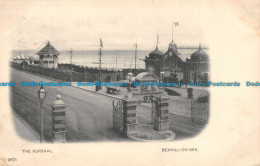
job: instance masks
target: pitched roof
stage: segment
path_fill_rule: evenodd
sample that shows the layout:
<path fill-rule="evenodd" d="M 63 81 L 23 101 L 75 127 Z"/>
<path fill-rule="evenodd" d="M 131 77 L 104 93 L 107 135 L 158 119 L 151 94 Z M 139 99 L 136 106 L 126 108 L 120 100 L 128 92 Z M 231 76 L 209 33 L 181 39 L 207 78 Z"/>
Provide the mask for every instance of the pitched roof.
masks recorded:
<path fill-rule="evenodd" d="M 38 52 L 36 53 L 39 55 L 60 55 L 60 52 L 58 51 L 48 42 L 47 45 Z"/>
<path fill-rule="evenodd" d="M 178 49 L 176 50 L 174 49 L 172 50 L 174 54 L 178 56 L 182 61 L 182 62 L 186 62 L 187 57 L 189 59 L 190 59 L 192 54 L 197 51 L 198 51 L 198 47 L 192 46 L 181 46 L 176 48 Z M 169 51 L 168 51 L 159 59 L 158 63 L 162 63 L 164 60 L 165 59 L 169 56 Z M 202 47 L 202 48 L 208 55 L 208 48 L 206 47 Z"/>

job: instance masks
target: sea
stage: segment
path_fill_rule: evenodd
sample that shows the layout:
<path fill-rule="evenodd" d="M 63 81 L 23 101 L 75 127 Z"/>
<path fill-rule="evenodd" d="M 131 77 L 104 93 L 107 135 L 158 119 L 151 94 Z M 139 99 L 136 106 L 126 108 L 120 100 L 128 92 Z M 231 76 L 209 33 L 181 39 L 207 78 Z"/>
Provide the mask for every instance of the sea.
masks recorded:
<path fill-rule="evenodd" d="M 135 67 L 135 50 L 103 50 L 102 61 L 101 66 L 102 64 L 102 68 L 113 69 L 120 69 L 129 68 L 134 69 Z M 79 66 L 90 67 L 99 67 L 99 59 L 98 50 L 73 50 L 72 53 L 72 63 Z M 143 60 L 152 50 L 138 50 L 137 53 L 136 68 L 140 69 L 144 69 L 145 68 L 145 64 Z M 40 57 L 36 54 L 39 50 L 14 50 L 12 53 L 12 58 L 14 58 L 22 54 L 25 56 L 37 59 Z M 62 50 L 58 51 L 61 53 L 59 56 L 58 62 L 61 64 L 69 64 L 70 62 L 70 50 Z"/>

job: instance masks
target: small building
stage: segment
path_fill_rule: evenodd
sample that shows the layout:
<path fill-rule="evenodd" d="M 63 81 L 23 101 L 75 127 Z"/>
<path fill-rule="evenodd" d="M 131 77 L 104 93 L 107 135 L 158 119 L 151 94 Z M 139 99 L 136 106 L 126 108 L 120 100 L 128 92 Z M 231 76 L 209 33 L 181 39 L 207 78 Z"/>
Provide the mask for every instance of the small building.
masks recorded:
<path fill-rule="evenodd" d="M 14 58 L 13 57 L 13 62 L 17 64 L 26 63 L 26 64 L 30 64 L 30 58 L 29 57 L 24 55 L 21 53 L 19 54 L 21 55 L 19 55 Z"/>
<path fill-rule="evenodd" d="M 60 55 L 60 52 L 55 49 L 50 43 L 49 40 L 47 44 L 47 45 L 38 52 L 37 55 L 39 55 L 39 66 L 45 68 L 57 68 L 58 66 L 58 55 Z"/>

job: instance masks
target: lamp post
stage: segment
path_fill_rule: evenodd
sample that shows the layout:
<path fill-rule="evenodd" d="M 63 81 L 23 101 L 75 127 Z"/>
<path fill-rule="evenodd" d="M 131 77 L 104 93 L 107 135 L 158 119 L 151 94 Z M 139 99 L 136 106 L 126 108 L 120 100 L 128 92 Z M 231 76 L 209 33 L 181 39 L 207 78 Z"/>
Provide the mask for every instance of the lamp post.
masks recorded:
<path fill-rule="evenodd" d="M 131 81 L 133 77 L 133 76 L 132 72 L 129 72 L 126 77 L 127 79 L 128 81 L 129 79 L 129 83 L 128 92 L 131 92 Z"/>
<path fill-rule="evenodd" d="M 164 72 L 160 72 L 161 82 L 162 83 L 163 82 Z"/>
<path fill-rule="evenodd" d="M 42 84 L 41 86 L 37 93 L 38 94 L 38 98 L 40 101 L 41 113 L 40 124 L 41 122 L 40 128 L 41 126 L 40 142 L 43 142 L 43 104 L 45 100 L 46 96 L 46 92 Z"/>

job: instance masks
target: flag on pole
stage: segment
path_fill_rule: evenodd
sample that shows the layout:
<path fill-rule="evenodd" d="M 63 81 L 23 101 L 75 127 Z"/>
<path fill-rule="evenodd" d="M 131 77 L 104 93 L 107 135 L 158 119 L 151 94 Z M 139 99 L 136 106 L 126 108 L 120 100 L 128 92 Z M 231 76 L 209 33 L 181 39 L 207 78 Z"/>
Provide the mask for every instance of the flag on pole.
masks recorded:
<path fill-rule="evenodd" d="M 179 22 L 174 22 L 175 27 L 178 26 L 179 26 Z"/>
<path fill-rule="evenodd" d="M 100 40 L 100 47 L 103 47 L 103 43 L 101 37 Z"/>

